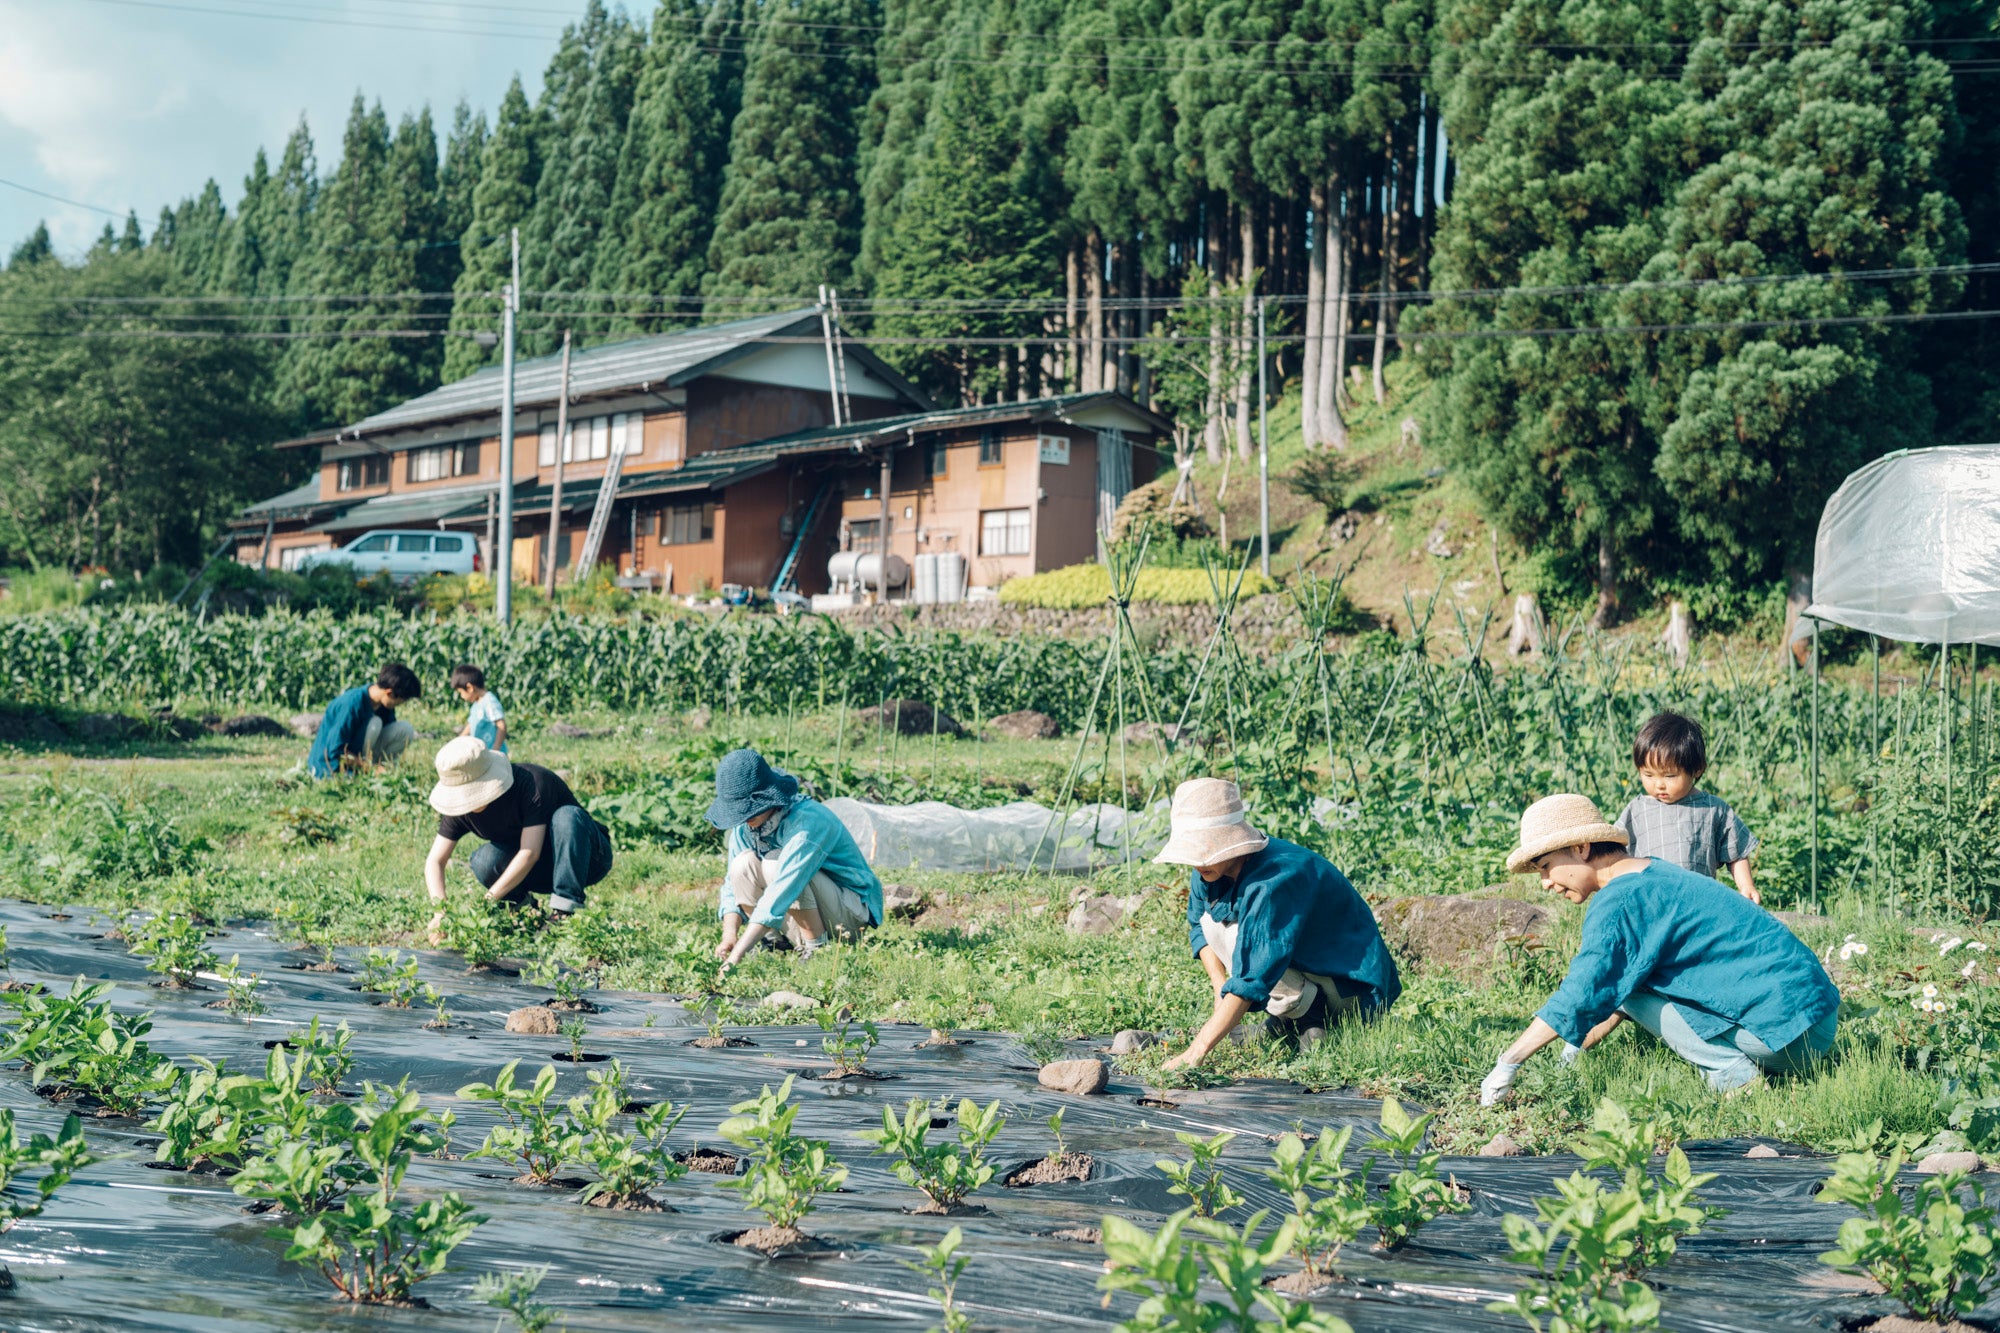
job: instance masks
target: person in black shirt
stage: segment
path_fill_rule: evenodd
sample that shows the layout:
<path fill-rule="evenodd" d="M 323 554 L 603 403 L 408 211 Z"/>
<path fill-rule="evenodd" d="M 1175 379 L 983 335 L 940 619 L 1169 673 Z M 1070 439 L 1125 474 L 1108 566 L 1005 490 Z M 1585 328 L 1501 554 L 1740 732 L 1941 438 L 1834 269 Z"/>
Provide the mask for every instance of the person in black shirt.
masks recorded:
<path fill-rule="evenodd" d="M 452 739 L 435 758 L 439 777 L 429 801 L 439 813 L 438 831 L 425 866 L 426 889 L 437 910 L 429 929 L 436 943 L 443 922 L 444 870 L 459 840 L 471 833 L 486 841 L 471 857 L 470 867 L 491 901 L 527 902 L 531 895 L 548 895 L 550 912 L 560 919 L 582 907 L 586 887 L 600 882 L 612 868 L 613 855 L 609 835 L 583 809 L 560 776 L 537 764 L 515 764 L 473 736 Z"/>

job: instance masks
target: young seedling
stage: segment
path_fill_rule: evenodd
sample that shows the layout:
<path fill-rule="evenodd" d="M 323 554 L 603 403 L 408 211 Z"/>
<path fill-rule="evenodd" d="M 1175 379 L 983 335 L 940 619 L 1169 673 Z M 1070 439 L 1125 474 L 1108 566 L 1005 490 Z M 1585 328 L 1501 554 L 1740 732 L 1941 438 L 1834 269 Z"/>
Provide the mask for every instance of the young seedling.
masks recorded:
<path fill-rule="evenodd" d="M 1189 1197 L 1195 1215 L 1202 1218 L 1212 1218 L 1243 1203 L 1244 1199 L 1227 1184 L 1220 1167 L 1220 1158 L 1225 1148 L 1237 1136 L 1232 1132 L 1224 1131 L 1208 1139 L 1190 1133 L 1176 1131 L 1176 1137 L 1191 1154 L 1187 1162 L 1170 1159 L 1157 1160 L 1155 1165 L 1173 1181 L 1168 1192 Z"/>
<path fill-rule="evenodd" d="M 589 1205 L 613 1208 L 662 1209 L 652 1191 L 685 1174 L 687 1168 L 677 1161 L 666 1141 L 687 1110 L 664 1102 L 639 1109 L 630 1133 L 614 1128 L 626 1105 L 625 1072 L 621 1062 L 614 1060 L 606 1071 L 590 1071 L 590 1090 L 569 1101 L 570 1119 L 584 1131 L 581 1159 L 594 1169 L 598 1178 L 585 1188 L 580 1200 Z"/>
<path fill-rule="evenodd" d="M 1661 1310 L 1656 1295 L 1647 1284 L 1625 1275 L 1632 1250 L 1627 1237 L 1643 1202 L 1629 1190 L 1607 1190 L 1601 1181 L 1578 1172 L 1556 1183 L 1558 1198 L 1536 1198 L 1541 1225 L 1513 1213 L 1502 1216 L 1511 1261 L 1534 1267 L 1538 1272 L 1509 1300 L 1489 1303 L 1490 1312 L 1519 1314 L 1539 1333 L 1546 1318 L 1552 1333 L 1626 1333 L 1655 1327 Z"/>
<path fill-rule="evenodd" d="M 932 1145 L 926 1140 L 931 1126 L 931 1104 L 923 1099 L 911 1099 L 900 1122 L 892 1109 L 884 1106 L 882 1129 L 863 1131 L 861 1137 L 878 1145 L 878 1153 L 900 1156 L 893 1169 L 900 1180 L 922 1192 L 929 1202 L 922 1212 L 949 1213 L 963 1205 L 966 1198 L 989 1182 L 996 1171 L 985 1161 L 984 1151 L 1005 1123 L 997 1100 L 983 1110 L 969 1099 L 962 1099 L 956 1110 L 957 1142 L 952 1145 Z"/>
<path fill-rule="evenodd" d="M 1374 1218 L 1365 1190 L 1372 1162 L 1365 1164 L 1358 1176 L 1343 1164 L 1353 1134 L 1351 1126 L 1336 1133 L 1324 1128 L 1309 1146 L 1297 1132 L 1281 1136 L 1273 1153 L 1273 1167 L 1263 1174 L 1291 1200 L 1296 1254 L 1304 1268 L 1308 1286 L 1316 1286 L 1330 1278 L 1341 1247 L 1357 1239 Z"/>
<path fill-rule="evenodd" d="M 559 1025 L 559 1032 L 570 1042 L 570 1050 L 567 1057 L 571 1063 L 583 1063 L 585 1056 L 583 1045 L 589 1031 L 588 1023 L 579 1015 Z"/>
<path fill-rule="evenodd" d="M 1373 1204 L 1374 1221 L 1378 1231 L 1378 1248 L 1393 1251 L 1408 1242 L 1424 1225 L 1442 1215 L 1467 1211 L 1471 1205 L 1460 1197 L 1455 1185 L 1439 1178 L 1436 1168 L 1442 1154 L 1421 1152 L 1431 1114 L 1411 1118 L 1395 1097 L 1384 1099 L 1380 1123 L 1381 1135 L 1372 1146 L 1386 1154 L 1396 1169 Z"/>
<path fill-rule="evenodd" d="M 453 1025 L 453 1018 L 446 1004 L 446 997 L 436 987 L 426 983 L 423 990 L 423 1000 L 433 1008 L 433 1017 L 423 1025 L 426 1029 L 439 1030 L 449 1030 Z"/>
<path fill-rule="evenodd" d="M 219 1006 L 226 1011 L 251 1016 L 262 1014 L 266 1008 L 258 993 L 258 978 L 256 974 L 243 972 L 240 965 L 240 955 L 233 954 L 227 962 L 218 964 L 214 970 L 215 975 L 225 984 L 226 992 Z"/>
<path fill-rule="evenodd" d="M 490 968 L 503 956 L 505 938 L 499 914 L 505 910 L 487 902 L 483 896 L 455 896 L 448 901 L 443 933 L 447 947 L 459 952 L 468 972 Z"/>
<path fill-rule="evenodd" d="M 399 951 L 371 949 L 364 962 L 360 987 L 362 991 L 383 995 L 386 1007 L 409 1008 L 425 988 L 419 977 L 419 960 L 413 956 L 405 960 Z"/>
<path fill-rule="evenodd" d="M 113 1009 L 106 998 L 113 988 L 110 982 L 87 984 L 79 977 L 66 996 L 53 996 L 39 988 L 0 993 L 0 999 L 18 1014 L 0 1061 L 21 1060 L 28 1062 L 30 1085 L 52 1084 L 55 1097 L 81 1094 L 95 1100 L 105 1111 L 115 1114 L 138 1114 L 149 1101 L 168 1092 L 181 1075 L 171 1062 L 151 1052 L 144 1038 L 151 1028 L 151 1014 L 123 1015 Z"/>
<path fill-rule="evenodd" d="M 130 953 L 148 958 L 148 970 L 160 974 L 162 986 L 176 990 L 195 986 L 198 972 L 214 970 L 219 960 L 207 946 L 205 932 L 188 916 L 162 912 L 141 927 Z"/>
<path fill-rule="evenodd" d="M 543 1067 L 529 1086 L 517 1085 L 515 1077 L 518 1059 L 505 1065 L 491 1084 L 471 1084 L 457 1090 L 459 1098 L 495 1103 L 507 1122 L 493 1127 L 482 1144 L 471 1156 L 492 1158 L 518 1164 L 522 1169 L 516 1180 L 523 1184 L 548 1185 L 565 1163 L 581 1158 L 584 1138 L 574 1124 L 547 1105 L 556 1088 L 557 1075 L 552 1065 Z"/>
<path fill-rule="evenodd" d="M 797 1137 L 791 1130 L 799 1108 L 789 1102 L 794 1080 L 789 1076 L 775 1093 L 766 1084 L 759 1096 L 731 1106 L 732 1116 L 718 1127 L 723 1138 L 745 1151 L 749 1163 L 745 1175 L 720 1182 L 722 1188 L 742 1192 L 746 1208 L 764 1215 L 769 1225 L 764 1234 L 749 1233 L 742 1239 L 770 1250 L 805 1239 L 797 1224 L 812 1211 L 817 1195 L 841 1187 L 849 1171 L 832 1156 L 828 1142 Z"/>
<path fill-rule="evenodd" d="M 345 1020 L 328 1036 L 322 1034 L 320 1018 L 315 1014 L 307 1029 L 289 1031 L 284 1043 L 292 1048 L 308 1082 L 316 1093 L 327 1096 L 339 1094 L 341 1084 L 353 1068 L 353 1057 L 349 1050 L 352 1032 Z"/>
<path fill-rule="evenodd" d="M 20 1220 L 38 1215 L 57 1191 L 77 1173 L 98 1160 L 88 1151 L 77 1116 L 69 1115 L 55 1138 L 39 1133 L 24 1140 L 16 1128 L 14 1111 L 0 1108 L 0 1235 L 4 1235 Z M 33 1185 L 32 1195 L 14 1190 L 16 1183 Z M 5 1266 L 0 1264 L 0 1275 L 8 1275 Z"/>
<path fill-rule="evenodd" d="M 1023 1046 L 1038 1067 L 1062 1060 L 1068 1053 L 1068 1044 L 1059 1032 L 1051 1028 L 1035 1028 L 1023 1033 L 1021 1040 Z"/>
<path fill-rule="evenodd" d="M 738 1020 L 740 1016 L 732 1002 L 726 997 L 718 994 L 707 997 L 702 1001 L 697 1011 L 704 1021 L 705 1031 L 703 1036 L 695 1040 L 694 1045 L 704 1049 L 721 1049 L 731 1044 L 724 1030 L 727 1025 Z"/>
<path fill-rule="evenodd" d="M 1137 1317 L 1120 1327 L 1131 1330 L 1148 1329 L 1227 1330 L 1231 1333 L 1353 1333 L 1347 1322 L 1284 1298 L 1263 1281 L 1270 1267 L 1294 1249 L 1293 1222 L 1289 1219 L 1261 1243 L 1254 1236 L 1267 1214 L 1255 1212 L 1240 1232 L 1223 1223 L 1195 1216 L 1191 1207 L 1174 1214 L 1158 1233 L 1150 1234 L 1123 1217 L 1107 1216 L 1101 1221 L 1106 1272 L 1097 1285 L 1101 1291 L 1143 1294 Z M 1208 1300 L 1203 1293 L 1205 1276 L 1217 1284 L 1227 1301 Z"/>
<path fill-rule="evenodd" d="M 576 1012 L 596 1012 L 596 1008 L 585 996 L 595 986 L 589 974 L 564 968 L 558 963 L 550 961 L 537 968 L 528 978 L 536 984 L 547 987 L 554 992 L 554 997 L 547 1003 L 549 1008 Z"/>
<path fill-rule="evenodd" d="M 554 1326 L 557 1315 L 555 1310 L 534 1299 L 549 1270 L 547 1266 L 506 1274 L 485 1273 L 477 1280 L 473 1292 L 474 1298 L 513 1317 L 518 1333 L 546 1333 Z"/>
<path fill-rule="evenodd" d="M 814 1017 L 826 1036 L 822 1040 L 822 1048 L 833 1062 L 833 1067 L 823 1077 L 829 1080 L 867 1076 L 866 1061 L 879 1040 L 878 1028 L 871 1022 L 860 1022 L 858 1035 L 850 1010 L 827 1007 L 819 1010 Z"/>
<path fill-rule="evenodd" d="M 1610 1169 L 1620 1172 L 1622 1191 L 1641 1200 L 1629 1238 L 1632 1252 L 1623 1269 L 1627 1276 L 1641 1277 L 1647 1269 L 1663 1264 L 1676 1251 L 1677 1237 L 1693 1234 L 1727 1210 L 1704 1205 L 1695 1192 L 1715 1178 L 1714 1173 L 1694 1174 L 1683 1150 L 1677 1145 L 1668 1151 L 1660 1177 L 1649 1175 L 1657 1143 L 1664 1135 L 1662 1122 L 1651 1119 L 1635 1121 L 1617 1102 L 1605 1097 L 1594 1112 L 1592 1131 L 1576 1141 L 1574 1148 L 1584 1160 L 1584 1170 Z"/>
<path fill-rule="evenodd" d="M 228 1074 L 225 1063 L 195 1057 L 196 1068 L 179 1079 L 157 1117 L 146 1126 L 162 1135 L 153 1160 L 172 1167 L 190 1171 L 212 1169 L 229 1172 L 238 1171 L 254 1149 L 256 1132 L 262 1123 L 262 1081 L 253 1076 Z"/>
<path fill-rule="evenodd" d="M 957 1252 L 964 1238 L 960 1227 L 954 1225 L 936 1244 L 921 1251 L 923 1261 L 915 1263 L 905 1261 L 905 1265 L 914 1271 L 929 1275 L 938 1285 L 927 1290 L 927 1296 L 940 1306 L 940 1322 L 932 1333 L 969 1333 L 972 1319 L 956 1304 L 956 1286 L 971 1261 Z"/>
<path fill-rule="evenodd" d="M 1908 1158 L 1899 1145 L 1881 1158 L 1870 1152 L 1843 1153 L 1837 1160 L 1834 1173 L 1818 1194 L 1819 1200 L 1848 1204 L 1861 1214 L 1844 1221 L 1838 1233 L 1838 1247 L 1819 1256 L 1828 1266 L 1872 1277 L 1915 1318 L 1942 1326 L 1972 1313 L 1990 1298 L 2000 1266 L 2000 1246 L 1995 1243 L 1995 1208 L 1987 1204 L 1982 1186 L 1956 1171 L 1920 1178 L 1907 1201 L 1900 1192 L 1897 1179 Z"/>

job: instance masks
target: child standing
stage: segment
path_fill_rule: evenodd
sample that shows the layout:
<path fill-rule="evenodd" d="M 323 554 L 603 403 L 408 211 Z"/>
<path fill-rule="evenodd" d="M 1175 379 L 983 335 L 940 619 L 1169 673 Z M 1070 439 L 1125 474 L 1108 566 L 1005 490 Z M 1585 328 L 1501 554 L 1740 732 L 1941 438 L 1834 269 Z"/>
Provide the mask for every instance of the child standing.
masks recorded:
<path fill-rule="evenodd" d="M 505 754 L 507 750 L 504 712 L 498 697 L 485 687 L 483 671 L 475 665 L 465 664 L 454 668 L 451 677 L 452 690 L 469 706 L 468 721 L 457 735 L 477 737 L 490 750 Z"/>
<path fill-rule="evenodd" d="M 1758 844 L 1742 820 L 1724 800 L 1694 788 L 1706 769 L 1705 739 L 1700 725 L 1674 712 L 1662 712 L 1643 725 L 1634 741 L 1633 760 L 1646 794 L 1633 799 L 1613 822 L 1631 837 L 1631 856 L 1661 859 L 1709 879 L 1726 864 L 1740 894 L 1755 904 L 1762 902 L 1751 875 L 1750 855 Z"/>

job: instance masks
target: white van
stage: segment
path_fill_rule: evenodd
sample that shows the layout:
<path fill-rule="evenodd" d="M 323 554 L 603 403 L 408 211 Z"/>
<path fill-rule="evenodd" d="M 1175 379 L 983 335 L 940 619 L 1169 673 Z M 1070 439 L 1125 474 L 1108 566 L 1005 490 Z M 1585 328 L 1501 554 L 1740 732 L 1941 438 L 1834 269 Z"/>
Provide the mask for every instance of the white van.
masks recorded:
<path fill-rule="evenodd" d="M 478 571 L 481 564 L 475 538 L 468 534 L 415 530 L 370 530 L 340 549 L 312 553 L 298 561 L 299 572 L 323 565 L 342 564 L 351 566 L 357 578 L 366 578 L 385 572 L 398 582 L 410 582 L 432 573 L 467 574 Z"/>

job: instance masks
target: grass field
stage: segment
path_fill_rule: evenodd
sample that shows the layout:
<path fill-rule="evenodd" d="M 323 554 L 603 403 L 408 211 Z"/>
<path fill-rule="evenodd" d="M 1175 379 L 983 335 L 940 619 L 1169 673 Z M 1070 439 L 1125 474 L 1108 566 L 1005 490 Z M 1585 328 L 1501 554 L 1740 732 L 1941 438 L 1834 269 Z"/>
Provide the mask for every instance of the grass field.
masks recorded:
<path fill-rule="evenodd" d="M 1828 962 L 1847 999 L 1837 1059 L 1822 1071 L 1724 1102 L 1705 1091 L 1694 1071 L 1630 1025 L 1570 1070 L 1544 1055 L 1525 1072 L 1517 1105 L 1481 1111 L 1475 1085 L 1560 977 L 1581 913 L 1571 908 L 1546 949 L 1514 951 L 1484 984 L 1406 962 L 1404 997 L 1381 1023 L 1345 1028 L 1301 1058 L 1257 1038 L 1223 1047 L 1197 1076 L 1207 1082 L 1251 1075 L 1401 1097 L 1439 1109 L 1438 1143 L 1464 1153 L 1502 1130 L 1533 1151 L 1562 1147 L 1602 1095 L 1668 1112 L 1688 1137 L 1762 1136 L 1826 1148 L 1861 1134 L 1934 1136 L 1953 1127 L 1984 1139 L 1976 1076 L 1954 1056 L 1982 1049 L 1984 999 L 1999 953 L 1960 943 L 1945 956 L 1906 919 L 1863 903 L 1858 894 L 1825 903 L 1826 918 L 1798 928 Z M 419 869 L 433 829 L 425 754 L 455 727 L 456 716 L 420 705 L 408 713 L 425 738 L 398 772 L 322 785 L 301 780 L 302 741 L 222 740 L 0 752 L 0 893 L 36 901 L 86 904 L 116 916 L 178 906 L 220 921 L 270 920 L 306 943 L 418 945 L 427 915 Z M 740 741 L 780 755 L 842 756 L 831 782 L 897 801 L 941 794 L 964 805 L 1057 794 L 1075 743 L 886 738 L 825 714 L 696 723 L 584 714 L 566 719 L 606 735 L 559 739 L 536 717 L 519 721 L 515 755 L 557 768 L 586 800 L 642 783 L 650 802 L 619 837 L 617 867 L 578 919 L 562 928 L 497 936 L 478 923 L 455 922 L 456 944 L 583 972 L 605 988 L 693 995 L 713 987 L 719 842 L 698 820 L 715 754 Z M 1064 922 L 1081 881 L 1070 876 L 885 873 L 923 890 L 929 908 L 915 921 L 892 921 L 857 947 L 831 947 L 801 965 L 788 954 L 756 953 L 725 985 L 746 1017 L 780 987 L 853 1008 L 864 1018 L 1014 1033 L 1030 1053 L 1048 1037 L 1102 1036 L 1131 1027 L 1182 1038 L 1207 1015 L 1208 986 L 1186 952 L 1185 881 L 1146 864 L 1095 875 L 1092 889 L 1145 895 L 1138 914 L 1107 937 L 1075 935 Z M 1424 885 L 1405 875 L 1359 886 L 1376 898 L 1467 885 Z M 1926 984 L 1960 1000 L 1948 1015 L 1914 1007 Z M 1163 1049 L 1125 1058 L 1129 1074 L 1156 1077 Z M 1925 921 L 1973 941 L 1982 933 L 1948 911 Z M 475 897 L 461 854 L 450 877 L 456 897 Z M 1488 891 L 1538 899 L 1540 888 L 1521 880 Z M 1941 1073 L 1959 1072 L 1960 1098 L 1941 1097 Z M 1849 937 L 1869 945 L 1865 954 L 1837 952 Z M 524 980 L 522 1004 L 548 993 Z M 1485 878 L 1503 879 L 1494 857 Z"/>

